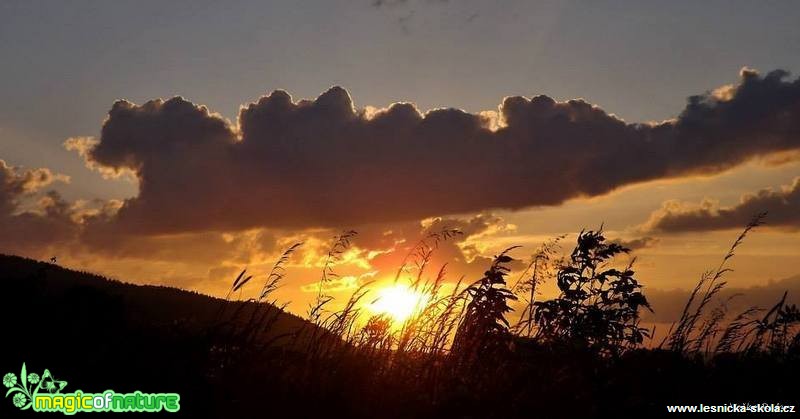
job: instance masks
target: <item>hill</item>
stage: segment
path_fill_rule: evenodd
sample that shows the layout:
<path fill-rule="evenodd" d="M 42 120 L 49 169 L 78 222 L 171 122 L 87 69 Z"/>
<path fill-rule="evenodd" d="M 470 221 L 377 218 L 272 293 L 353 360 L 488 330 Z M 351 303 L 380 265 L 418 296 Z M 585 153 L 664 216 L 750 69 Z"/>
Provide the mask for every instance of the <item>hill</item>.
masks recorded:
<path fill-rule="evenodd" d="M 214 388 L 227 350 L 222 344 L 235 345 L 242 341 L 234 332 L 240 331 L 254 313 L 263 313 L 270 321 L 270 327 L 258 330 L 249 340 L 253 345 L 310 326 L 306 321 L 268 304 L 238 303 L 225 304 L 224 300 L 170 287 L 135 285 L 16 256 L 0 255 L 0 305 L 4 314 L 1 364 L 4 372 L 18 372 L 22 361 L 35 370 L 49 369 L 56 378 L 69 381 L 68 390 L 101 391 L 111 388 L 116 391 L 177 392 L 182 395 L 182 414 L 194 416 L 200 411 L 207 413 L 217 405 L 226 406 L 230 400 L 219 400 L 221 393 Z M 8 402 L 0 404 L 1 417 L 15 417 L 21 413 Z"/>

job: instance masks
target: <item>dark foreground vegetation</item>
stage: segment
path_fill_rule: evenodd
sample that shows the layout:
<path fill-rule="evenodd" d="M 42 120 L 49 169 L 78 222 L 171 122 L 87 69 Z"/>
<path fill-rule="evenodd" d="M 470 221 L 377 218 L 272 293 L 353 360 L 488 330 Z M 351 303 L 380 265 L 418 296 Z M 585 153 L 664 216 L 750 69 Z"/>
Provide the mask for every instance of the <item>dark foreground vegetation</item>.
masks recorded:
<path fill-rule="evenodd" d="M 728 314 L 716 297 L 724 284 L 727 263 L 748 232 L 758 224 L 758 219 L 746 228 L 718 268 L 703 275 L 679 319 L 662 342 L 652 342 L 638 315 L 650 307 L 632 266 L 617 266 L 614 258 L 628 250 L 605 240 L 601 231 L 582 231 L 572 252 L 559 259 L 556 238 L 537 251 L 521 278 L 508 279 L 511 258 L 506 251 L 497 256 L 482 279 L 459 282 L 456 288 L 444 293 L 444 268 L 430 273 L 429 264 L 439 242 L 459 233 L 448 229 L 428 235 L 415 246 L 396 276 L 431 297 L 402 327 L 393 326 L 387 317 L 370 316 L 358 309 L 369 285 L 357 290 L 340 310 L 330 311 L 324 284 L 336 277 L 335 264 L 356 235 L 348 231 L 336 238 L 323 271 L 317 300 L 304 319 L 285 313 L 269 296 L 283 279 L 284 266 L 299 244 L 288 249 L 271 272 L 251 277 L 245 270 L 234 281 L 225 300 L 169 288 L 130 285 L 13 256 L 0 256 L 3 313 L 2 366 L 11 372 L 22 362 L 69 381 L 70 389 L 181 393 L 181 417 L 540 417 L 648 417 L 664 414 L 666 404 L 799 401 L 800 343 L 797 332 L 800 312 L 784 298 L 772 307 Z M 562 293 L 553 300 L 537 301 L 537 287 L 544 281 L 554 281 Z M 256 283 L 261 287 L 257 299 L 231 302 L 230 296 Z M 1 417 L 27 416 L 5 399 L 0 410 Z M 516 299 L 524 308 L 510 322 L 510 306 Z"/>

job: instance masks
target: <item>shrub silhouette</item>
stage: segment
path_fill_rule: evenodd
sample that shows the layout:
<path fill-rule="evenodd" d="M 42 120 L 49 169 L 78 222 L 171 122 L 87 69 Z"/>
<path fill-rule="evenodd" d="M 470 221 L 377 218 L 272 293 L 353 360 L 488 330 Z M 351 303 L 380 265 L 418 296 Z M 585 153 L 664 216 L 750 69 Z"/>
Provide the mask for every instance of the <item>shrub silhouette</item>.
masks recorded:
<path fill-rule="evenodd" d="M 592 351 L 604 354 L 617 355 L 627 349 L 640 345 L 649 334 L 647 329 L 639 327 L 639 307 L 651 308 L 641 290 L 641 286 L 635 277 L 630 265 L 623 270 L 605 267 L 614 257 L 630 250 L 614 243 L 607 243 L 601 229 L 597 231 L 582 231 L 578 236 L 576 245 L 567 264 L 559 268 L 556 278 L 560 294 L 558 298 L 541 302 L 534 302 L 534 320 L 539 328 L 538 337 L 552 343 L 567 343 L 588 348 Z"/>
<path fill-rule="evenodd" d="M 512 310 L 509 304 L 509 300 L 518 300 L 513 292 L 506 288 L 506 277 L 510 270 L 506 265 L 513 260 L 507 253 L 515 247 L 505 250 L 496 256 L 489 269 L 485 272 L 484 277 L 472 284 L 465 290 L 470 299 L 456 333 L 453 344 L 452 353 L 457 355 L 459 363 L 468 367 L 474 364 L 479 354 L 484 357 L 495 356 L 506 349 L 511 336 L 509 332 L 509 323 L 505 315 Z"/>

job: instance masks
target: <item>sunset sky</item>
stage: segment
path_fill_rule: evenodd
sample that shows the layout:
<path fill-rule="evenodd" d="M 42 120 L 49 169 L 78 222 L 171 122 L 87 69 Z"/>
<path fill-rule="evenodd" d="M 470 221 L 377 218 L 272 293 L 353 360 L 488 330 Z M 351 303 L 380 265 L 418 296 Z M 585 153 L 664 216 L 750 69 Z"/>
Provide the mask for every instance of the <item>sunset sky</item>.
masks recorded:
<path fill-rule="evenodd" d="M 667 314 L 672 289 L 689 289 L 705 270 L 715 268 L 742 227 L 756 212 L 769 211 L 765 224 L 738 250 L 728 284 L 777 296 L 787 287 L 800 290 L 800 46 L 800 7 L 792 1 L 565 2 L 434 0 L 293 1 L 271 2 L 85 2 L 3 1 L 0 13 L 0 252 L 45 259 L 55 255 L 63 266 L 102 273 L 125 281 L 176 286 L 220 296 L 243 267 L 262 278 L 287 246 L 303 242 L 276 297 L 301 314 L 313 297 L 332 237 L 349 228 L 360 232 L 336 269 L 341 278 L 330 292 L 344 298 L 365 280 L 388 281 L 411 246 L 426 232 L 447 227 L 461 229 L 465 235 L 440 245 L 431 274 L 447 261 L 448 279 L 477 278 L 498 251 L 521 244 L 511 255 L 524 260 L 546 239 L 563 234 L 566 252 L 580 229 L 599 227 L 634 250 L 638 276 Z"/>

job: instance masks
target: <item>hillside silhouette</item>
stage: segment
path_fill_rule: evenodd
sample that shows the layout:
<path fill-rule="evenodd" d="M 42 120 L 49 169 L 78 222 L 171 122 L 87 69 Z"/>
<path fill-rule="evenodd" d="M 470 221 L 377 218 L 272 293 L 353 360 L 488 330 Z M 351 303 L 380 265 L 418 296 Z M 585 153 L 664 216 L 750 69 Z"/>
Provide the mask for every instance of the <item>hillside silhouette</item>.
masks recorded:
<path fill-rule="evenodd" d="M 164 286 L 136 285 L 107 278 L 91 273 L 74 271 L 51 264 L 11 255 L 0 255 L 0 283 L 3 287 L 2 302 L 3 311 L 9 315 L 3 329 L 2 364 L 9 371 L 18 371 L 20 362 L 51 370 L 56 376 L 70 381 L 69 390 L 101 391 L 112 387 L 115 391 L 179 392 L 183 399 L 182 413 L 194 418 L 202 412 L 208 413 L 217 403 L 210 381 L 211 359 L 209 352 L 216 334 L 223 335 L 226 323 L 220 322 L 220 309 L 226 301 L 197 293 Z M 303 327 L 306 321 L 268 304 L 260 309 L 275 312 L 276 320 L 270 329 L 259 335 L 259 339 L 268 340 L 273 336 Z M 13 416 L 23 414 L 8 403 L 2 403 L 2 411 Z M 230 311 L 253 309 L 249 303 L 231 303 Z M 245 321 L 243 315 L 236 318 L 236 323 Z"/>

